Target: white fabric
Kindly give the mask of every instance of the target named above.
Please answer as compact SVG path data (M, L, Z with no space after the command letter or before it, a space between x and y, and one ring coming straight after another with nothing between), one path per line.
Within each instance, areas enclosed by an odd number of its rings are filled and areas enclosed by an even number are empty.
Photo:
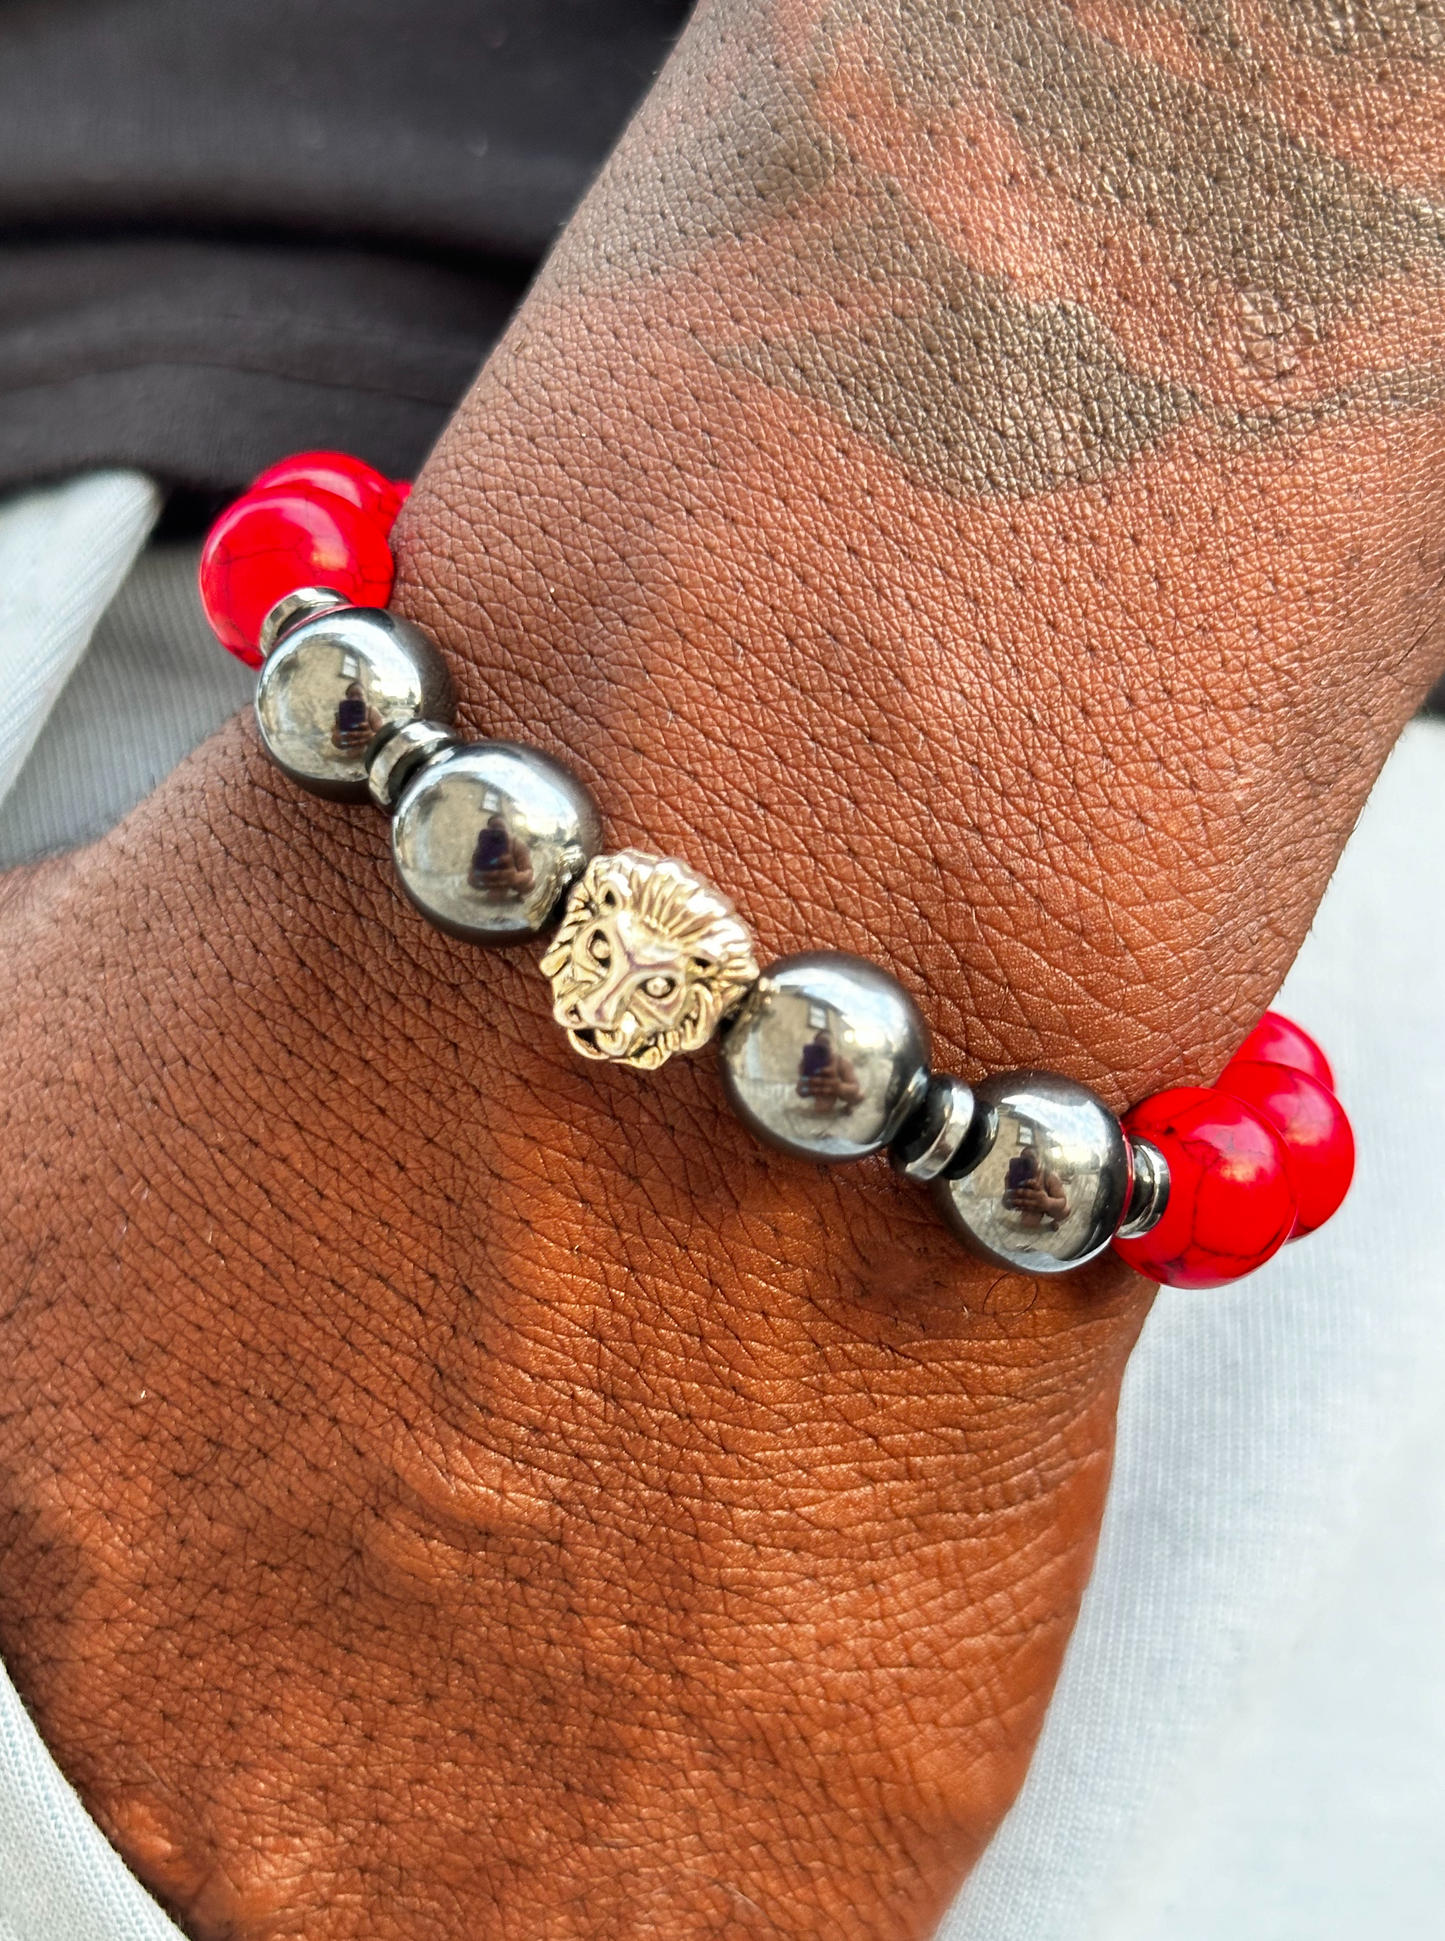
M1440 1241L1445 1155L1445 996L1436 967L1445 948L1445 724L1411 727L1377 788L1280 1003L1327 1043L1360 1139L1359 1183L1338 1220L1233 1291L1160 1297L1125 1384L1117 1470L1094 1580L1025 1792L941 1930L940 1941L1367 1941L1438 1934L1445 1891L1445 1656L1437 1648L1445 1621L1445 1279ZM180 1941L81 1809L0 1673L0 1941ZM88 636L111 580L93 564L137 545L114 497L76 487L50 496L68 515L49 524L26 507L22 567L37 585L78 584L76 557L91 560L93 612L72 608L70 639ZM0 681L0 751L21 745L16 694ZM15 507L0 509L0 574L16 556ZM85 759L82 721L67 726L70 770ZM114 705L105 704L93 732L114 737ZM88 835L85 804L70 827ZM94 535L76 510L94 508Z
M0 1667L0 1941L183 1941L180 1933L133 1878L91 1820L38 1737L8 1678Z
M156 486L141 473L107 470L0 504L0 804L13 784L54 703L83 654L97 622L138 555L156 519L160 501Z
M0 870L97 838L119 820L170 773L180 759L253 698L255 674L218 647L201 607L197 577L200 547L194 543L162 543L146 547L95 627L88 648L52 709L38 739L0 806Z

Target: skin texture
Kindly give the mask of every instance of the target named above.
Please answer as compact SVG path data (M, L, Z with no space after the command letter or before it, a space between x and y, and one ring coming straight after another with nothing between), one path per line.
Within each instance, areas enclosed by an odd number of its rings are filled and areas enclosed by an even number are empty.
M1108 1474L1116 1390L1149 1290L1113 1266L1049 1285L977 1266L879 1161L832 1173L762 1150L727 1116L708 1055L645 1076L577 1060L549 1019L535 951L483 956L430 930L395 891L378 820L298 795L236 723L101 845L6 885L0 1037L0 1649L62 1764L138 1873L198 1937L857 1937L923 1941L1019 1786L1088 1572ZM684 856L736 899L762 956L831 945L888 963L928 1012L941 1069L1052 1066L1124 1103L1168 1083L1212 1079L1278 987L1380 762L1441 661L1441 71L1432 15L1379 8L716 4L699 18L417 487L398 530L400 607L433 628L452 658L468 729L533 740L575 765L603 803L610 844Z

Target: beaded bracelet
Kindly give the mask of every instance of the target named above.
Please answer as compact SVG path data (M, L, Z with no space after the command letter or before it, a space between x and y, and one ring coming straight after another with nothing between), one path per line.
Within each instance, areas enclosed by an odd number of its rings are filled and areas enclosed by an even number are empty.
M1031 1275L1070 1272L1112 1247L1133 1269L1171 1285L1208 1288L1242 1276L1330 1217L1346 1195L1354 1165L1353 1138L1322 1051L1294 1024L1268 1012L1214 1087L1171 1086L1118 1117L1085 1085L1051 1073L1018 1069L969 1083L931 1070L929 1027L901 983L869 962L831 950L800 953L760 969L750 934L727 899L681 862L637 850L603 853L599 810L578 778L541 750L508 741L457 739L450 679L438 650L418 628L386 610L394 572L387 535L408 488L339 453L304 453L268 470L216 523L202 555L200 590L221 642L259 672L255 711L268 754L295 783L334 801L372 801L391 817L392 854L406 895L429 920L453 936L483 945L517 945L557 926L540 964L552 985L554 1015L579 1054L650 1071L718 1036L723 1084L734 1110L757 1135L792 1156L834 1164L886 1150L898 1175L930 1187L947 1223L984 1260Z

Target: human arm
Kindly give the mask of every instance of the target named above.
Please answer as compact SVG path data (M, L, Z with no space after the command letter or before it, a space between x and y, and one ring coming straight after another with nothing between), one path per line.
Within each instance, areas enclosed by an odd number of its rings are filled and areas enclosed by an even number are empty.
M497 1934L925 1933L1019 1784L1093 1552L1119 1377L1148 1292L1108 1267L1052 1286L981 1270L880 1165L823 1174L761 1151L727 1117L708 1061L641 1079L577 1065L553 1031L530 956L480 957L431 933L395 895L378 823L289 791L237 727L100 848L12 887L6 908L3 1469L0 1644L58 1756L130 1860L202 1933L471 1934L482 1910ZM1313 39L1314 13L1251 13L1233 33L1165 11L713 8L702 16L417 490L403 523L400 599L450 650L471 728L539 741L587 775L612 841L684 855L734 896L768 953L827 943L889 964L929 1012L940 1066L1048 1065L1124 1101L1177 1077L1211 1077L1279 983L1377 766L1438 661L1440 246L1425 197L1440 171L1434 61Z

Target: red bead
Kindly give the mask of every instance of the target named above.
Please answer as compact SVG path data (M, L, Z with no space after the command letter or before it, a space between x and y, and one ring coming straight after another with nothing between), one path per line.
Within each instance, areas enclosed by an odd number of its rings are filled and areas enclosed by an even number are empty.
M1236 1053L1231 1063L1269 1063L1304 1072L1331 1092L1335 1089L1332 1071L1323 1051L1301 1028L1277 1012L1267 1011Z
M330 586L356 605L384 606L390 595L394 571L391 553L379 523L345 502L320 491L304 494L294 490L247 494L225 511L213 527L202 554L199 583L206 614L222 643L250 666L261 665L256 645L264 618L278 599L302 586Z
M366 515L380 519L388 531L411 487L388 479L372 467L346 454L315 450L290 457L265 470L251 483L250 494L284 487L326 492L351 504Z
M1325 1223L1343 1202L1353 1175L1355 1159L1353 1135L1348 1120L1333 1093L1306 1073L1275 1064L1234 1060L1220 1080L1220 1089L1250 1105L1273 1125L1284 1140L1289 1156L1289 1170L1298 1195L1298 1214L1292 1238L1311 1232Z
M1134 1107L1122 1121L1130 1135L1147 1138L1166 1158L1170 1171L1170 1191L1164 1216L1148 1234L1133 1240L1115 1239L1115 1250L1135 1270L1171 1285L1198 1289L1221 1285L1247 1274L1268 1260L1288 1239L1296 1223L1297 1201L1283 1142L1272 1126L1248 1104L1212 1088L1185 1086L1167 1089Z

